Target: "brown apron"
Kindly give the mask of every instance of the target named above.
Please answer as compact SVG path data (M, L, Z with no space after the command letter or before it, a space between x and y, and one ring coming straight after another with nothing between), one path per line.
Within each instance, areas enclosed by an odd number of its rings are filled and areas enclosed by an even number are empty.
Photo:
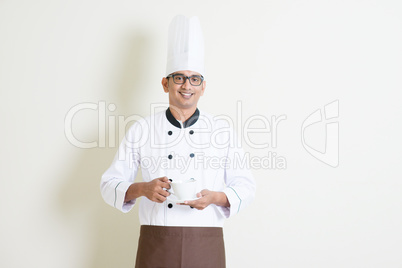
M225 268L225 253L223 237L223 229L220 227L172 227L158 226L142 225L139 238L137 255L136 260L136 268L207 268Z

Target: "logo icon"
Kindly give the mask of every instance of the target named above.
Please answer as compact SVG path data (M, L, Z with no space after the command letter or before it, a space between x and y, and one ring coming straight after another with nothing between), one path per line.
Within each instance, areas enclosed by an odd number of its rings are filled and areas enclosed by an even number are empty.
M324 109L318 109L308 116L303 122L301 130L301 136L302 144L306 151L317 159L330 166L336 168L339 164L339 124L338 120L339 116L339 100L336 100L324 106ZM317 147L321 147L323 146L311 145L311 141L316 141L321 139L324 138L323 149L317 149ZM310 144L306 143L309 139ZM308 132L306 135L306 130L310 130Z

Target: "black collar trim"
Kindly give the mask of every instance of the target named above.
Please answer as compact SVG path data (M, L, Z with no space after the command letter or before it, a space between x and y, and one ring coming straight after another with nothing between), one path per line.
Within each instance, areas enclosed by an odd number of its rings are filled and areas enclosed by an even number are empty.
M193 115L183 123L183 127L186 128L191 126L195 124L198 120L200 112L199 112L198 108L197 108ZM169 107L166 111L166 116L169 122L173 125L178 128L181 128L180 122L177 120L175 118L172 114L170 110L170 108Z

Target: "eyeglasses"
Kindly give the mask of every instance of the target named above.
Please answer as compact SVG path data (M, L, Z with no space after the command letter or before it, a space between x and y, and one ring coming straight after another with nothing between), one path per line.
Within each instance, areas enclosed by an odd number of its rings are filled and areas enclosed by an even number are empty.
M202 83L205 77L197 75L187 76L186 76L182 74L171 74L166 77L168 78L172 77L175 84L179 84L181 85L185 83L187 79L188 79L191 85L196 86L200 86Z

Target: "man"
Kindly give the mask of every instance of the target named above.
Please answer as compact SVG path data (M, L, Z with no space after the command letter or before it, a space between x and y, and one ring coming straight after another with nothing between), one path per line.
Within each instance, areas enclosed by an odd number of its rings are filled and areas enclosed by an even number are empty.
M236 214L253 200L255 191L255 183L249 170L238 163L244 155L242 149L235 146L233 132L228 123L198 109L197 106L199 99L204 93L206 86L204 79L204 53L202 32L198 19L194 17L189 19L183 16L176 16L169 27L168 58L166 76L162 80L163 91L169 95L169 107L166 111L157 113L136 122L127 133L112 164L102 177L101 184L102 195L106 202L124 212L128 212L134 205L139 197L143 196L139 212L141 227L136 263L136 267L211 267L216 268L225 267L225 257L222 228L224 219ZM168 191L171 181L195 179L198 191L197 196L189 200L178 202ZM133 183L139 168L142 170L143 182Z

